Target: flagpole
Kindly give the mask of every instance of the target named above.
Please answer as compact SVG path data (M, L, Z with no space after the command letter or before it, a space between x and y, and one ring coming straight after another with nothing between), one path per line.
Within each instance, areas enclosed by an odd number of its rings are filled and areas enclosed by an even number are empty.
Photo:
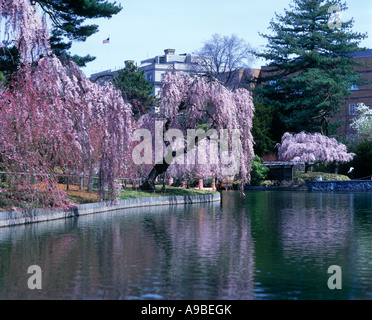
M109 40L108 45L108 50L107 59L109 65L111 60L110 59L110 35L109 33L108 40ZM110 69L110 64L109 66L107 69Z
M107 48L106 59L107 63L106 64L106 70L109 70L110 68L109 69L110 65L109 67L110 61L110 35L104 40L103 41L103 45L106 45L107 43Z

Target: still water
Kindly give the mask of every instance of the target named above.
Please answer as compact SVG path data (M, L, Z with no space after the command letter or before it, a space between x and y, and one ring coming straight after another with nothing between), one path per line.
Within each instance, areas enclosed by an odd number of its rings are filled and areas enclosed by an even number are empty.
M213 204L182 205L166 207L139 208L28 225L0 228L0 299L372 299L372 193L325 193L270 191L248 191L243 199L237 191L222 192L222 202ZM30 276L27 272L29 265L39 265L42 271L42 290L29 290L27 284ZM333 275L326 272L331 265L339 265L342 271L342 290L330 290L327 285L328 278Z

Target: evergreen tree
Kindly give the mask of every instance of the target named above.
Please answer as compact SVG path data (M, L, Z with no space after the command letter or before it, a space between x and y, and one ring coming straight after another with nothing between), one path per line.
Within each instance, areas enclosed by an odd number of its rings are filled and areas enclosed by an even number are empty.
M86 19L105 18L110 18L122 10L121 6L116 4L116 2L111 3L106 0L35 0L34 3L40 6L42 10L48 14L52 22L53 26L50 42L53 49L57 56L63 54L71 58L80 66L85 66L85 63L94 60L94 57L88 55L84 57L75 56L71 56L68 52L73 41L85 41L90 36L98 31L98 25L93 24L83 25Z
M319 131L328 135L330 129L329 118L336 114L345 97L350 94L349 87L354 84L361 84L362 80L354 68L357 64L353 58L353 53L361 49L358 45L362 39L366 38L366 34L352 32L353 20L339 22L335 18L339 17L339 12L347 9L346 4L338 0L333 1L325 0L294 0L290 6L291 10L286 10L284 15L276 14L276 21L272 20L270 24L271 34L260 34L269 41L267 48L264 52L256 52L256 56L270 61L267 76L258 81L259 85L256 92L262 101L279 109L282 119L286 123L288 131Z
M147 112L148 112L149 108L155 106L157 102L156 98L152 94L154 85L147 80L144 75L144 71L139 71L137 67L132 62L128 62L125 68L118 71L118 74L112 81L116 88L120 90L124 99L132 104L133 108L133 113L136 118Z
M20 56L18 50L15 46L8 48L8 47L4 45L0 50L0 72L2 75L2 79L3 77L5 82L6 82L7 76L11 74L16 71L21 62L20 61Z
M253 121L252 134L255 142L254 147L255 154L261 157L266 154L273 152L276 152L275 145L281 138L285 131L285 127L280 119L280 115L277 109L272 106L268 106L262 103L254 102L255 111Z
M50 44L54 54L58 56L64 56L78 64L80 67L84 67L88 62L92 61L96 58L88 54L85 56L71 55L68 50L71 48L73 41L80 41L84 42L87 38L98 31L98 25L93 24L83 25L86 19L105 18L110 18L121 11L121 6L104 0L35 0L30 3L41 8L47 15L50 19L52 26L50 37ZM1 70L4 74L13 72L18 66L17 62L18 55L17 48L11 45L11 43L5 43L5 45L0 53Z
M345 175L351 166L355 169L355 178L370 178L372 173L372 140L367 140L369 139L363 138L357 145L353 144L350 149L356 154L353 161L343 167Z

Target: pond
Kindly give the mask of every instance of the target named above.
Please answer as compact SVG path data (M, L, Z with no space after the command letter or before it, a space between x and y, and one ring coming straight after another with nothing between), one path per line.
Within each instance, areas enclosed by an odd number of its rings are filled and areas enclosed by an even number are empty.
M12 227L0 228L0 299L372 299L372 193L338 193L270 191L246 191L246 197L242 198L237 191L222 192L222 203L152 207L132 209ZM41 290L32 290L27 287L30 276L27 272L30 265L37 265L42 269ZM342 289L329 289L327 283L332 274L326 272L332 264L341 267Z

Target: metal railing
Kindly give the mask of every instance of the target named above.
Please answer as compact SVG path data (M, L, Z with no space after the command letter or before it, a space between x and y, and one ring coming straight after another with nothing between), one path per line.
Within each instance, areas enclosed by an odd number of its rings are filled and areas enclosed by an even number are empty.
M36 178L46 176L52 176L57 178L58 183L66 184L66 190L70 190L70 186L79 186L79 190L84 190L82 189L87 188L91 178L93 184L97 189L100 178L96 176L89 177L89 175L81 174L57 174L59 173L51 174L44 174L24 172L16 172L0 171L0 175L11 176L30 176ZM120 177L115 179L116 185L122 189L126 189L129 187L134 189L138 189L140 185L144 182L145 178L134 178Z

